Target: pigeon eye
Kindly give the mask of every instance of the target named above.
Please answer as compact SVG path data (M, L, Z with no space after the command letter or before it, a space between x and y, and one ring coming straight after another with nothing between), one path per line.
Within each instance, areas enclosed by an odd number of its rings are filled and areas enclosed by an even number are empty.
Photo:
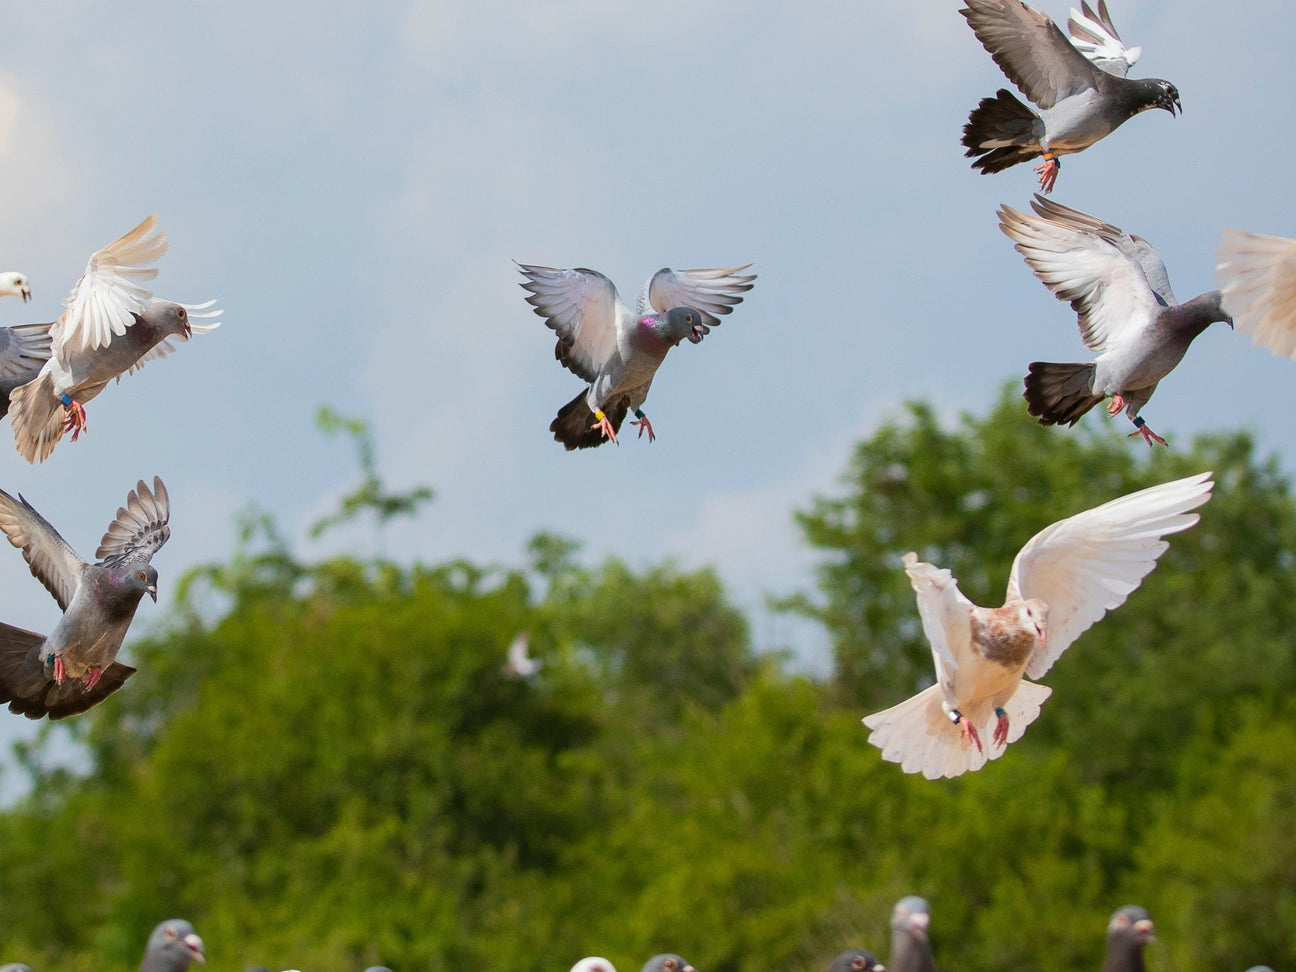
M669 972L677 968L677 962L673 959L667 959L663 964L663 968Z
M142 581L146 579L146 574L142 571L137 572L137 577Z
M852 967L856 969L864 969L866 964L862 956L856 956L852 961Z
M178 933L175 928L169 927L165 929L165 937L169 939L174 939L178 937Z

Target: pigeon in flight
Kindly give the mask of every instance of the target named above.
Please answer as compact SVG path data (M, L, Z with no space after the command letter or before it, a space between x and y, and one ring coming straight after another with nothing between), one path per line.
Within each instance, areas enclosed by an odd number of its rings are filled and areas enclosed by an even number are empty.
M150 935L143 960L140 966L140 972L184 972L192 962L205 963L205 951L204 944L189 922L181 919L171 919L158 925Z
M585 268L565 270L533 265L518 265L527 280L520 285L532 295L525 299L558 335L555 358L589 386L560 410L549 429L567 450L597 447L610 438L614 443L627 411L634 413L641 438L646 431L650 442L656 438L651 424L641 408L656 372L669 350L685 338L696 344L751 291L756 274L741 274L751 266L675 271L664 267L646 283L633 314L623 304L610 278Z
M36 720L47 715L54 721L85 711L117 690L136 670L115 660L142 596L146 593L156 601L158 574L148 561L169 537L169 496L160 478L154 477L152 490L141 480L127 497L96 550L97 564L86 563L42 516L20 496L16 499L0 489L0 528L13 546L20 548L33 573L54 597L65 614L47 637L0 622L0 703L8 702L10 710Z
M919 896L906 896L898 901L894 907L891 922L892 933L890 963L890 972L935 972L934 958L928 931L931 917L929 903Z
M872 731L868 741L882 750L883 758L930 779L957 776L998 757L1034 722L1051 689L1023 678L1039 679L1081 634L1135 590L1169 545L1160 537L1190 528L1200 517L1191 511L1208 501L1213 484L1208 472L1138 491L1050 525L1027 542L1013 561L1004 607L987 608L974 605L960 591L950 571L920 562L912 552L902 559L916 596L923 629L931 647L937 683L898 705L862 720Z
M1248 335L1255 344L1277 355L1296 359L1296 240L1252 233L1235 229L1225 229L1217 253L1217 281L1222 289L1224 309L1231 314L1238 331Z
M21 297L24 303L30 300L31 296L30 286L26 275L13 271L0 272L0 296L8 296Z
M881 964L870 951L859 949L843 951L829 965L828 972L887 972L886 967Z
M1005 89L981 101L964 127L962 142L974 167L988 175L1042 155L1043 161L1037 168L1042 192L1051 192L1060 170L1060 155L1078 153L1103 138L1135 114L1149 109L1182 110L1178 90L1167 81L1156 79L1128 79L1125 74L1142 50L1124 48L1102 0L1096 13L1084 2L1083 13L1072 12L1070 40L1049 17L1018 0L968 0L968 6L960 11L1001 70L1038 109L1034 110Z
M1036 195L1032 203L1035 215L1000 206L1000 226L1038 278L1060 299L1068 301L1076 312L1083 342L1100 356L1087 363L1032 362L1024 382L1028 410L1042 425L1073 424L1110 394L1109 414L1114 416L1123 409L1136 427L1130 436L1141 435L1149 445L1166 442L1148 427L1140 413L1160 382L1180 362L1193 340L1213 322L1233 323L1221 305L1221 291L1206 292L1180 305L1173 297L1164 263L1149 243L1099 219Z
M530 632L523 631L518 634L510 644L507 650L507 660L503 670L505 677L520 680L525 680L537 675L543 666L543 660L530 657L528 653L530 640Z
M1107 929L1107 941L1103 972L1145 972L1144 949L1147 943L1156 940L1154 925L1147 911L1139 906L1124 906L1112 914Z
M18 387L35 379L50 357L51 349L51 339L50 330L53 325L48 323L39 323L0 328L0 417L8 412L12 392Z
M193 332L206 333L220 324L196 322L220 316L220 310L209 310L214 301L192 306L156 300L141 284L156 276L157 270L150 265L167 250L166 232L158 228L156 216L150 216L128 233L91 256L85 272L65 302L66 312L50 326L51 352L35 379L10 392L11 423L19 453L31 463L45 461L65 431L72 433L73 442L87 426L83 403L95 397L109 382L173 351L172 336L187 341Z

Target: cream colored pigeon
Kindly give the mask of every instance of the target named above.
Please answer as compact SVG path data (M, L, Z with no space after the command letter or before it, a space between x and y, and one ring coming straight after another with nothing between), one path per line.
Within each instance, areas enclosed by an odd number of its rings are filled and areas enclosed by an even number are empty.
M1233 316L1235 328L1250 337L1253 343L1278 355L1296 359L1296 240L1252 233L1235 229L1225 229L1217 253L1217 280L1222 291L1224 308Z
M1200 517L1191 511L1208 501L1213 484L1210 471L1138 491L1055 523L1035 535L1018 553L1012 565L1004 607L977 607L961 593L950 571L919 561L914 553L904 555L904 566L915 592L923 629L931 645L937 683L900 704L865 718L870 743L881 749L883 758L930 779L960 775L1002 755L1036 718L1051 689L1023 678L1039 679L1084 631L1127 599L1169 546L1161 537L1190 528Z
M168 338L188 340L193 332L205 333L218 326L220 322L196 323L196 319L212 319L222 312L208 310L215 301L193 306L155 300L142 283L157 275L150 265L167 250L166 232L158 228L157 216L150 216L128 233L91 256L85 272L65 302L66 312L50 326L51 353L35 379L11 391L9 412L18 452L31 463L45 461L65 431L71 432L74 442L87 426L83 403L95 397L109 382L175 350Z
M10 296L21 297L24 302L30 301L31 295L30 285L25 274L13 271L0 272L0 296Z
M627 411L633 411L641 438L646 431L651 443L656 435L642 407L656 372L669 350L686 338L696 344L752 289L756 274L742 275L743 267L674 271L664 267L646 283L633 315L622 302L611 280L599 272L582 268L568 270L532 265L518 265L527 280L520 285L532 295L525 299L558 335L555 358L589 385L561 410L548 429L567 450L597 447L610 438L614 443Z

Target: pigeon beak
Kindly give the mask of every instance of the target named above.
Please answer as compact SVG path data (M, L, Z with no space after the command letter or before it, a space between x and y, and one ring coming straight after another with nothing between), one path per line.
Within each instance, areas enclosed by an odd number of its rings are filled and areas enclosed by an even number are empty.
M204 944L199 936L195 932L184 937L183 942L190 953L192 961L200 963L205 963L205 949Z
M147 585L146 591L155 603L157 602L157 590L156 585ZM201 942L199 939L199 944L201 947Z
M918 913L910 916L911 923L918 933L925 937L927 933L927 928L930 922L930 915Z
M1151 919L1143 919L1134 923L1134 929L1139 932L1140 936L1143 941L1156 941L1154 924Z
M27 286L23 286L21 289L21 296L24 303L28 302L31 298L31 289Z

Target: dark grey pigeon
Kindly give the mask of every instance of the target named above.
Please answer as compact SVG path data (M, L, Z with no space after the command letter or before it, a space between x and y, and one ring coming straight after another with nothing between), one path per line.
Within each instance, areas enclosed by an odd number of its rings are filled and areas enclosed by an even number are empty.
M879 962L872 953L865 950L848 950L838 955L829 966L828 972L887 972L886 967Z
M1145 972L1144 948L1148 942L1155 941L1155 927L1147 911L1139 906L1125 906L1114 912L1107 927L1107 944L1103 972Z
M1086 5L1082 25L1072 21L1074 44L1049 17L1017 0L968 0L968 6L960 11L1001 70L1038 110L1030 108L1005 89L981 101L964 127L962 142L975 168L988 175L1042 155L1043 163L1036 168L1044 193L1052 190L1060 168L1059 156L1076 153L1104 138L1129 118L1147 109L1182 110L1177 89L1166 80L1126 78L1125 71L1138 54L1137 49L1125 51L1102 1L1097 15Z
M45 636L0 622L0 703L8 702L10 710L36 720L47 715L54 721L85 711L117 690L136 670L115 660L144 593L157 600L157 572L148 561L169 537L169 496L160 478L154 476L152 492L141 479L101 540L95 564L86 563L42 516L21 496L17 499L0 489L0 528L13 545L20 548L33 573L51 593L65 613L49 636Z
M558 335L555 358L590 385L560 410L548 429L567 450L597 447L610 438L614 443L627 411L633 411L641 438L646 431L650 442L655 439L654 429L641 408L656 372L669 350L685 338L696 344L743 300L757 276L740 274L749 266L678 271L663 268L646 283L633 315L622 302L611 280L599 272L582 268L567 270L531 265L519 265L527 280L520 285L532 295L525 299Z
M202 941L188 921L180 919L172 919L163 922L154 929L149 938L143 960L140 966L140 972L184 972L192 962L205 963L205 949Z
M156 276L157 270L151 266L167 249L166 232L158 227L157 216L150 216L128 233L91 255L84 273L65 302L66 312L48 328L51 342L48 357L33 380L11 391L9 413L18 451L31 463L43 461L51 454L65 430L72 432L74 442L87 425L83 403L98 394L109 382L175 350L169 338L188 340L192 333L212 330L218 323L196 323L196 318L216 318L221 312L207 310L213 302L193 306L157 301L142 284Z
M906 896L896 903L891 919L892 932L890 962L890 972L935 972L933 953L928 931L930 920L930 907L926 900L917 896Z
M679 955L671 953L655 955L647 961L642 968L642 972L695 972L694 968Z
M1041 281L1076 311L1083 342L1100 357L1088 363L1031 362L1024 384L1028 410L1042 425L1073 424L1110 394L1109 414L1114 416L1123 409L1147 444L1166 442L1148 427L1139 413L1161 381L1180 362L1193 340L1213 322L1233 323L1221 306L1221 291L1209 291L1179 305L1171 291L1164 263L1149 242L1089 215L1037 196L1032 203L1036 216L1000 206L1000 226Z

